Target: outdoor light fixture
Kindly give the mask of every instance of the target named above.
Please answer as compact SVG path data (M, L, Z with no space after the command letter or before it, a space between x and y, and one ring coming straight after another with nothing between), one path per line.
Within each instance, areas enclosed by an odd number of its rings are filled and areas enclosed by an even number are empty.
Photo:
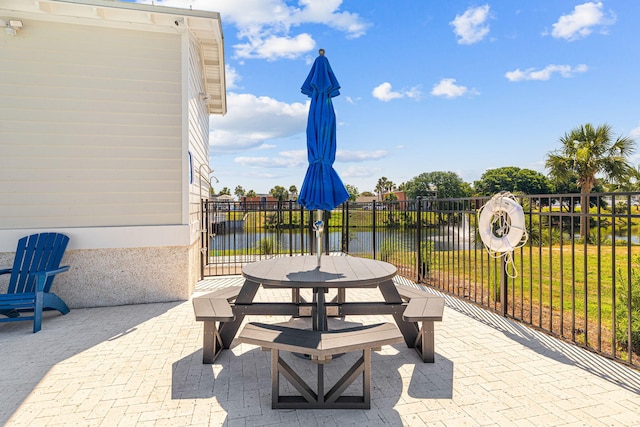
M18 31L19 30L23 28L23 24L21 20L10 19L6 21L0 20L0 23L4 24L5 30L4 28L5 32L7 35L16 36Z

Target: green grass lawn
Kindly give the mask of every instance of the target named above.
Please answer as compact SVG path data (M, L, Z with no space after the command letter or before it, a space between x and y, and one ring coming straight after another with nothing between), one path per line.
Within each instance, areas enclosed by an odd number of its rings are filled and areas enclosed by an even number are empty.
M517 318L584 344L598 348L612 345L612 336L615 329L613 312L616 305L625 304L623 324L626 324L628 292L626 287L631 275L638 274L634 258L640 255L640 246L597 246L577 244L541 248L527 246L514 252L514 277L508 279L508 313ZM500 300L499 295L501 270L500 263L488 256L486 250L431 252L430 277L444 289L487 306L497 308ZM616 283L620 286L614 294Z

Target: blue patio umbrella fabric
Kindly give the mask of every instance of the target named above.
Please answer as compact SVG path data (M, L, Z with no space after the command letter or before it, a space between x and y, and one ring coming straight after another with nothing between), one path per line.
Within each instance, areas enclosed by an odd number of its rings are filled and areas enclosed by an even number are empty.
M332 102L332 98L339 95L340 86L322 49L313 65L307 78L302 86L301 91L311 98L306 134L309 165L297 201L308 210L331 210L348 199L349 195L342 181L337 173L333 168L336 154L336 118Z

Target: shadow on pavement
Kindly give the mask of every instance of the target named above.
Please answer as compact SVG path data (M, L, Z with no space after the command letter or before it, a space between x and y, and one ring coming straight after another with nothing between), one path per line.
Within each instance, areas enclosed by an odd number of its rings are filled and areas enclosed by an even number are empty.
M54 367L100 344L104 344L108 347L117 345L118 340L136 331L139 325L162 314L185 302L173 302L111 307L80 309L72 309L66 316L52 310L43 314L42 330L37 333L32 333L32 322L28 321L0 324L0 403L0 425L6 425L8 421L43 379L48 376ZM84 370L87 366L79 366L77 370ZM43 407L51 404L44 402Z

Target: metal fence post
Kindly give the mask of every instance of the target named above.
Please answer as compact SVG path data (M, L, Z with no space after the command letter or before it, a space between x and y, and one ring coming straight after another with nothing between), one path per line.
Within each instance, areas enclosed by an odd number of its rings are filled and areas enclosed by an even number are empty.
M205 265L209 263L207 263L208 247L209 247L208 240L208 223L207 206L208 208L207 200L201 198L201 209L200 230L201 234L200 263L200 280L204 279L204 275Z
M507 288L508 284L507 263L507 254L503 253L500 257L501 272L500 283L500 312L502 316L507 316L507 294L508 296Z
M329 255L330 251L330 232L329 221L331 212L323 210L323 221L325 225L323 235L324 239L324 243L325 255Z
M416 272L417 282L420 283L425 274L423 263L421 247L422 241L422 214L421 216L422 208L422 197L418 195L417 200L416 215L417 213L416 224L416 261L417 259Z
M293 256L293 225L292 206L292 202L290 199L288 202L288 214L289 218L287 230L288 230L289 240L289 256Z
M342 231L342 253L349 253L349 201L347 200L343 205Z
M372 231L372 250L373 258L375 261L376 257L376 200L374 199L372 203L372 224L373 222Z

